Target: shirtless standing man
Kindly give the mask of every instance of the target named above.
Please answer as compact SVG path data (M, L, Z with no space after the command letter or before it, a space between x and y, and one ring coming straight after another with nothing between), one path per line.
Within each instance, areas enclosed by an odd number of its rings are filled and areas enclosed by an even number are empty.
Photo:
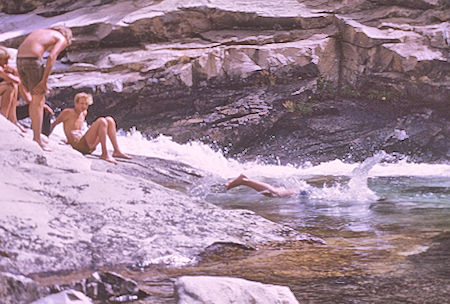
M43 110L45 102L45 95L48 91L47 83L49 76L58 56L72 41L72 34L71 30L63 26L58 26L48 29L38 29L29 34L19 47L17 57L17 65L21 81L27 90L31 92L32 98L29 109L29 112L32 123L33 135L33 140L37 142L44 151L52 151L46 144L41 137ZM49 53L45 66L42 57L47 50Z
M51 130L53 130L55 126L62 122L64 126L64 130L68 143L76 150L84 154L89 154L93 152L98 144L101 143L102 151L100 158L113 163L117 163L114 157L129 159L131 159L131 157L121 152L117 142L115 120L111 117L101 117L95 120L87 132L83 136L81 129L86 117L88 108L93 102L92 95L85 93L77 93L74 99L74 108L68 108L64 109L53 123L52 122ZM107 135L110 139L114 149L112 156L107 152L106 141Z

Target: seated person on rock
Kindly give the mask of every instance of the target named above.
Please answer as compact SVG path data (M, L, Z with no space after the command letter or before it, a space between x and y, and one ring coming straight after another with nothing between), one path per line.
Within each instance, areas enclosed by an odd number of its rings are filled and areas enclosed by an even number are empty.
M21 83L17 70L8 64L10 57L9 53L6 48L0 47L0 96L1 100L0 107L0 113L3 115L14 124L22 131L25 132L25 129L18 123L16 113L16 109L18 102L18 98L19 90L23 97L27 102L31 101L31 95L27 92L25 90Z
M131 159L131 157L121 152L121 151L118 145L116 134L116 123L112 117L101 117L96 119L84 135L82 133L81 129L86 117L88 108L93 102L92 95L85 93L77 93L74 99L74 108L67 108L62 111L54 122L52 123L51 130L53 130L55 126L62 122L64 127L64 131L68 142L74 149L84 154L89 154L93 152L98 144L101 143L102 153L100 158L109 162L117 163L114 157L129 159ZM106 143L107 136L109 137L112 143L114 150L112 156L108 153Z
M249 178L243 174L242 174L237 177L231 180L226 183L226 190L232 189L232 188L243 185L251 188L266 196L273 197L290 197L296 195L300 195L304 196L308 195L308 191L297 189L287 189L283 187L275 187L266 183L255 180Z
M0 46L0 113L18 127L23 132L27 132L17 121L29 117L29 104L31 101L31 95L22 84L19 77L18 71L14 67L7 65L10 58L8 51L4 48ZM50 133L50 120L54 113L52 109L48 105L44 104L44 110L45 110L43 119L44 123L42 133L48 136ZM19 107L18 103L18 94L28 103Z

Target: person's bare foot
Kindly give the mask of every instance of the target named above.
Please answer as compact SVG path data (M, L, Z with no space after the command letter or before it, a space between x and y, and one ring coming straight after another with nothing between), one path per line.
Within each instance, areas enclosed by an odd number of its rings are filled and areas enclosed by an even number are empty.
M44 135L42 135L41 134L40 139L43 143L47 145L48 143L49 145L49 139Z
M226 190L228 190L238 186L242 184L243 179L247 177L243 174L240 174L239 176L234 179L233 179L229 181L225 184L226 188Z
M131 159L133 158L125 154L120 151L114 151L112 155L114 157L126 159Z
M35 141L38 143L42 150L47 151L45 152L49 152L53 151L50 147L41 140L35 140L34 138L34 142Z
M115 159L111 156L108 154L106 155L101 155L100 158L106 161L111 163L116 164L118 163L116 159Z
M27 133L27 131L20 123L16 122L15 124L19 129L21 132L26 133Z

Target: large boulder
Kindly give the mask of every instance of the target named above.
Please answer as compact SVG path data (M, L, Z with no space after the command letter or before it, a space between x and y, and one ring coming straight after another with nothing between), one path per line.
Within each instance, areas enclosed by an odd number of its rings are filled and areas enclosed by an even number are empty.
M299 303L289 288L284 286L270 285L246 280L238 278L205 276L185 276L177 279L175 283L175 287L178 300L177 304L193 304L204 303L227 304L248 304L252 303L265 304L297 304Z

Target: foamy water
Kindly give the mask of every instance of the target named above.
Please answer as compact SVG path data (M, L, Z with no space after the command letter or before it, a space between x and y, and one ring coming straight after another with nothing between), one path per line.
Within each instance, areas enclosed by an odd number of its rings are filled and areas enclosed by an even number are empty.
M365 201L372 201L377 199L376 195L367 187L367 178L397 176L424 177L430 176L441 177L450 177L450 164L437 164L415 163L410 162L405 158L389 155L383 152L379 152L362 163L346 163L338 159L322 163L314 166L309 163L303 163L282 165L266 164L259 162L240 162L234 159L228 158L220 151L216 151L209 146L197 141L184 144L179 144L173 141L170 137L161 135L153 139L148 139L141 132L134 130L127 132L119 130L118 135L119 146L126 153L177 161L187 164L208 174L215 179L229 179L243 173L252 178L275 180L281 182L285 187L301 188L309 191L313 197L320 199L331 199ZM347 177L351 180L346 184L332 184L319 189L312 187L305 182L305 178L319 177ZM58 126L54 133L64 138L62 126ZM94 153L101 154L100 144ZM112 145L108 140L108 149L112 151Z

